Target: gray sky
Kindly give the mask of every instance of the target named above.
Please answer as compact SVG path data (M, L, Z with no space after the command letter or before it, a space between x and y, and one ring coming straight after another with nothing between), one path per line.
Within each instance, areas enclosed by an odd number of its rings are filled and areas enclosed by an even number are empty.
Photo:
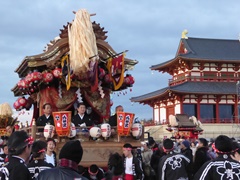
M17 98L13 94L11 90L19 80L18 75L14 71L20 64L25 56L35 55L43 52L44 46L55 37L58 36L62 27L75 18L72 12L82 8L87 9L89 13L96 13L96 16L91 17L91 20L101 24L107 32L108 38L107 40L116 52L128 50L127 57L131 59L135 59L139 61L134 70L130 72L135 78L135 83L130 93L129 88L126 95L116 93L113 95L114 107L120 104L124 106L125 111L135 113L136 117L149 119L152 118L152 109L147 105L143 105L136 103L132 104L129 99L133 97L145 94L159 89L168 86L168 81L171 77L167 74L163 74L155 71L151 72L149 67L166 61L174 57L181 37L181 33L185 28L189 32L187 36L192 37L207 38L230 39L238 39L240 31L240 0L225 1L221 0L184 0L186 1L172 0L167 1L159 0L77 0L17 0L2 0L0 3L0 28L1 26L0 41L1 62L0 67L0 86L1 90L0 103L8 102L11 106Z

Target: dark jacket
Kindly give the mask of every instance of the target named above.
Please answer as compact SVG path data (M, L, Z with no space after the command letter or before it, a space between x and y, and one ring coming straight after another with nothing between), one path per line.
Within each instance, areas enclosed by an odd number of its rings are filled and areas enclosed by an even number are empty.
M49 169L55 167L52 164L48 163L43 160L39 159L41 160L34 160L27 165L29 166L27 166L29 171L31 174L32 179L36 179L39 173L44 170Z
M88 179L84 177L78 173L78 172L71 168L63 167L56 167L56 168L44 170L45 171L40 172L39 177L38 175L37 180L73 180L82 178L80 179L82 180L86 180Z
M162 157L159 164L158 169L158 180L172 180L183 179L187 179L189 175L188 168L190 161L187 157L181 154L177 154L173 152L170 152L170 153Z
M133 156L132 169L134 177L134 179L138 180L142 180L144 179L144 175L141 162L140 162L138 158ZM126 158L124 158L124 169L126 169ZM125 175L125 172L124 173Z
M1 154L0 157L0 166L2 166L4 164L8 162L8 155L4 154Z
M32 180L31 175L25 163L21 158L14 156L13 156L9 158L9 162L6 166L7 170L8 168L9 174L9 180Z
M112 126L117 126L117 114L116 114L112 116L110 116L109 120L109 124Z
M204 164L202 166L197 172L194 177L194 180L231 180L239 180L240 178L240 163L232 159L228 155L224 154L226 155L220 155L217 158L207 162Z
M186 150L181 150L181 153L187 157L190 161L188 168L187 166L188 169L187 170L189 173L188 172L189 176L189 180L192 180L193 178L193 174L194 176L193 171L193 159L192 150L189 148L184 149Z
M154 151L151 158L150 163L151 167L154 169L156 176L158 173L158 165L160 161L161 158L165 155L167 154L159 149L155 151Z
M82 124L85 123L87 127L88 126L93 126L93 123L89 116L85 114L82 119L80 118L79 114L75 114L77 115L74 115L72 119L72 124L73 122L75 126L78 127Z
M47 119L46 115L43 115L39 117L36 122L36 126L44 126L48 123L52 125L54 125L54 122L53 117L51 114Z
M193 165L193 173L195 174L201 167L204 163L212 159L210 157L208 154L208 147L201 147L199 148L198 148L195 154Z

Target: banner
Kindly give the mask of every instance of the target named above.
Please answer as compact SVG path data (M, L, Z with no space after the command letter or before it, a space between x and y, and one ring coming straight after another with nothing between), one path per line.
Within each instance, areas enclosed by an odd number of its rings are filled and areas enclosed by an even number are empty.
M123 136L129 136L133 121L135 114L126 112L117 112L117 129L118 135Z
M56 131L59 137L60 136L68 136L70 132L71 115L71 111L63 111L59 112L54 112L52 113L53 115L55 127Z

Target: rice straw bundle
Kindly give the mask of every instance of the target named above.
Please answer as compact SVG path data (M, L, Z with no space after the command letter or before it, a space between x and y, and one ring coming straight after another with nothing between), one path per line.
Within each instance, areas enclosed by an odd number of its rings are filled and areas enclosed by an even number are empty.
M98 49L97 51L96 39L95 35L93 31L92 23L90 20L90 14L84 9L83 9L76 12L75 18L71 26L69 24L68 29L69 44L70 52L69 50L70 60L70 66L73 71L73 73L77 75L77 74L87 72L89 69L89 64L90 60L92 61L96 61L96 58L88 59L91 57L97 55Z
M4 104L0 104L0 118L4 118L11 117L13 114L12 109L8 103L2 103Z

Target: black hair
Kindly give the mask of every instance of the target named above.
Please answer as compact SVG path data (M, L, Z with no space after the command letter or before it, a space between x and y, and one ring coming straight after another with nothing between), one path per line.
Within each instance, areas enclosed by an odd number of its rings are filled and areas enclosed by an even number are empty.
M48 138L47 141L47 143L51 141L53 142L56 147L56 141L52 138Z
M204 138L199 138L199 141L204 145L202 146L207 147L208 145L208 141Z
M40 140L35 142L34 141L32 148L32 154L33 158L37 158L41 156L40 155L44 152L39 152L42 150L46 150L47 144L46 142Z
M27 146L31 146L32 145L28 145L28 141L26 141L29 137L27 133L26 132L22 130L23 131L15 131L14 134L13 132L9 138L8 142L7 146L8 145L9 150L8 150L10 155L21 155L24 151Z
M122 105L119 105L115 107L115 111L118 111L116 110L120 107L124 108L123 107Z
M77 108L78 108L82 105L86 107L86 105L82 102L81 102L77 104Z
M97 173L99 168L98 167L96 164L92 164L89 168L90 172L93 173Z
M52 107L50 103L45 103L42 107L44 110L48 104L51 108Z
M168 138L164 140L163 143L163 147L167 150L171 150L172 149L174 145L172 140Z
M82 175L85 173L85 169L82 165L78 165L78 173Z
M131 144L127 143L123 145L123 148L133 148Z

